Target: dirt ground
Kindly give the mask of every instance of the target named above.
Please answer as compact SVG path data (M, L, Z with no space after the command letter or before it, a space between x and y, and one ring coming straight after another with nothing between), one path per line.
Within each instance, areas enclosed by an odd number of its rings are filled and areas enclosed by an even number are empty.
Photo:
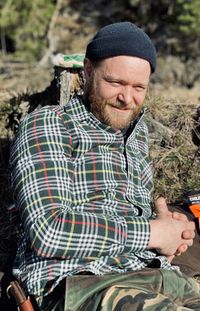
M46 67L42 68L35 64L22 64L17 66L16 64L11 64L6 67L6 71L0 74L0 94L2 94L1 101L3 100L3 93L9 92L18 94L26 92L38 92L45 89L49 85L51 80L53 77L53 69Z

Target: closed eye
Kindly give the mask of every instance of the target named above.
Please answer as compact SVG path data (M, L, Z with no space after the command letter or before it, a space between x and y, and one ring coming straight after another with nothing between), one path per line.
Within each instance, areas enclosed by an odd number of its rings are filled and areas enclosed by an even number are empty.
M118 81L109 81L109 83L113 86L121 86L122 84Z
M106 79L105 80L106 82L113 86L118 86L122 85L122 82L118 80Z
M134 87L136 91L137 90L138 92L142 91L145 91L147 87L143 85L139 85Z
M105 79L106 82L111 85L115 87L123 86L127 84L123 81L119 80Z

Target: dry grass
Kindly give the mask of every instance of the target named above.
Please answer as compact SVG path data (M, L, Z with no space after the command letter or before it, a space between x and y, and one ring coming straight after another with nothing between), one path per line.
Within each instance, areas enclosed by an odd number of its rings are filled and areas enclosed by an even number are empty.
M151 156L153 161L155 189L154 196L165 195L169 203L182 202L185 193L190 190L200 189L200 181L199 177L200 171L200 147L194 144L194 134L200 139L200 134L197 130L197 127L200 123L194 120L194 117L197 113L198 103L188 103L177 100L163 98L159 96L149 96L146 102L146 106L148 107L147 122L150 130L150 144Z

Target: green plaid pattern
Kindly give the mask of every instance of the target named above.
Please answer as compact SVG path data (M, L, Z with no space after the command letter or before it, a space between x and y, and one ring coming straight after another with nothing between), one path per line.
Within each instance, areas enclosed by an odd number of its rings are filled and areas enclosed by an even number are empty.
M13 273L22 281L30 294L43 295L50 293L61 280L68 275L73 275L83 271L89 271L96 275L102 275L110 273L121 273L133 270L138 270L153 264L154 260L158 259L162 268L171 269L170 265L164 256L158 256L155 252L146 250L150 236L149 219L152 215L151 202L152 180L151 164L148 153L148 134L142 112L128 137L125 141L123 133L101 123L85 108L81 97L74 97L65 107L53 106L43 108L28 115L21 124L12 147L10 161L15 201L22 221L19 227L19 245Z

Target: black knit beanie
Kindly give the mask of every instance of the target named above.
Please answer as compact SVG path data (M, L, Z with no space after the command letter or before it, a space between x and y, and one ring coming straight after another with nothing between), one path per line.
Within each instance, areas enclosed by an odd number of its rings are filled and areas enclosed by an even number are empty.
M125 55L129 56L133 56L145 59L150 63L151 67L151 71L154 72L156 67L156 51L154 46L151 40L147 34L143 30L139 28L134 24L130 22L120 22L108 25L99 30L91 42L88 44L85 57L92 61L96 61L115 56Z

